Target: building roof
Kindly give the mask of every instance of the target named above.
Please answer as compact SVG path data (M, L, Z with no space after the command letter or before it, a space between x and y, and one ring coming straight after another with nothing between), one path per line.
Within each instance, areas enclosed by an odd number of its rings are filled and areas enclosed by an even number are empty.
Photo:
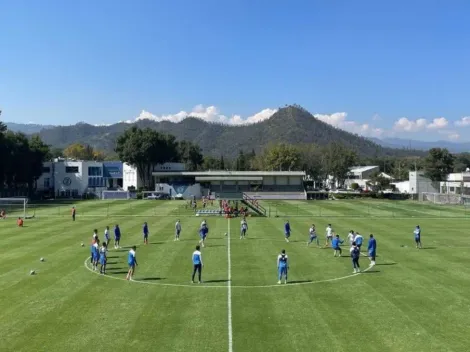
M377 166L354 166L356 167L352 167L350 170L351 173L362 173L379 167Z
M260 176L258 177L281 176L292 176L303 177L307 174L303 171L210 171L198 172L176 171L169 171L167 172L164 171L160 172L152 172L152 176L175 176L210 177L253 177Z
M204 176L196 176L194 180L202 182L215 181L262 181L264 177L256 176L254 177L252 176L209 176L211 177Z

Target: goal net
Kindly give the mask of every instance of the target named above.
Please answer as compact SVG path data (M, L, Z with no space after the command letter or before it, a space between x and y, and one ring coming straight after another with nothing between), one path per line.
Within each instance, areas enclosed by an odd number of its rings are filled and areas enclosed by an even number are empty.
M26 218L28 214L27 213L28 198L23 198L17 197L19 198L0 198L0 213L5 212L5 217L19 217Z
M434 204L443 205L470 205L470 197L454 194L429 193L423 192L425 193L421 193L419 199L423 202L429 202Z
M131 199L131 195L129 191L108 191L108 190L102 192L102 199L105 200L124 200Z

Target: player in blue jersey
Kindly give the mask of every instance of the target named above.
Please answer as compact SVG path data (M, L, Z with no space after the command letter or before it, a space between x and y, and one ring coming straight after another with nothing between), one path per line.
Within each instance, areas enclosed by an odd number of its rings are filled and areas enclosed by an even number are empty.
M175 237L174 241L178 241L180 240L180 236L182 228L180 220L176 220L178 221L175 224Z
M114 230L114 248L116 249L120 248L121 231L118 224L116 224Z
M144 244L147 245L148 245L148 242L149 230L147 222L144 222L142 230L143 234Z
M286 254L286 250L285 252L284 248L278 256L277 260L278 278L278 284L281 284L282 279L284 276L285 284L287 284L289 266L288 265L288 257Z
M205 240L209 231L209 229L207 225L204 220L204 222L201 226L199 230L200 241L198 242L203 246L201 247L205 247Z
M332 243L332 247L334 251L334 257L339 256L340 258L342 254L342 250L340 246L344 241L341 240L338 234L333 238Z
M360 257L360 251L355 242L353 242L351 247L350 249L350 253L352 261L353 269L353 273L359 273L360 271L359 259Z
M104 240L106 243L106 248L110 243L109 226L106 226L106 228L104 232Z
M136 257L136 246L133 246L128 253L128 264L129 268L128 273L126 277L126 280L132 280L133 276L135 272L135 267L138 265Z
M99 240L97 239L92 245L92 254L93 270L97 271L97 267L99 259Z
M422 248L421 239L421 229L419 225L417 225L414 231L414 234L416 246L417 249L421 249Z
M320 243L317 235L315 226L313 223L309 230L309 240L307 243L308 247L313 241L316 241L317 246L320 247Z
M198 282L202 284L202 269L203 267L202 254L200 250L201 247L198 245L192 255L193 270L191 283L194 283L194 281L196 273L198 273Z
M244 239L246 238L246 234L248 229L248 225L246 220L244 217L243 220L241 222L240 239Z
M285 237L286 242L289 242L289 240L291 233L291 229L289 221L286 221L284 225L284 229Z
M371 262L370 265L371 267L375 265L376 251L377 246L376 241L376 240L373 235L374 234L370 234L370 237L368 243L368 252L369 258Z
M103 242L101 247L100 250L100 274L106 274L107 255L107 243L105 242Z

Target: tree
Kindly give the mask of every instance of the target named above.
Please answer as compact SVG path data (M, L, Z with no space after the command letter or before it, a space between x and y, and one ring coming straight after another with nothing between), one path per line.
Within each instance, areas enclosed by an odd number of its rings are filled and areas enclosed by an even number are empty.
M322 169L329 175L331 175L338 184L342 186L348 175L351 168L355 164L357 160L357 156L355 152L338 143L334 142L329 144L323 148L323 159L322 161L323 165Z
M310 178L314 181L324 181L326 175L323 175L322 162L322 151L320 147L314 144L307 144L299 146L299 149L302 168Z
M203 161L202 168L204 170L210 171L211 170L217 170L221 169L220 166L220 160L217 159L211 156L205 156Z
M385 189L389 188L390 184L390 179L387 178L383 176L380 172L376 172L370 176L368 183L373 189L376 192L385 190Z
M29 196L33 194L35 183L42 173L43 168L43 164L49 153L49 149L38 136L34 136L29 140L25 134L8 131L0 134L0 147L2 155L2 160L0 164L0 190L7 188L10 194L15 195L17 190L26 191Z
M225 170L225 167L224 158L222 155L220 158L220 168L221 170Z
M236 160L236 170L239 171L246 171L249 167L249 162L247 157L248 156L244 154L242 150L240 150L238 156Z
M178 150L179 158L181 162L185 163L187 170L191 171L195 171L199 169L202 165L204 160L201 149L198 145L186 141L182 141L178 143Z
M263 152L258 162L264 167L262 168L268 170L285 171L289 171L294 170L300 168L300 154L297 148L293 146L283 143L279 143L281 144L272 145L266 148Z
M356 190L360 189L359 188L359 184L357 183L351 183L350 188L355 191Z
M105 154L102 152L94 149L91 145L85 144L76 143L70 145L63 150L63 155L68 158L76 159L81 160L88 160L103 161L105 158Z
M453 171L457 173L461 172L465 172L469 167L470 169L470 153L462 153L455 156L454 166L454 170Z
M150 189L152 186L152 172L154 165L178 160L178 145L175 140L174 136L162 134L149 128L141 129L134 126L123 133L116 141L116 152L121 160L137 168L138 173L145 187Z
M433 148L429 150L429 151L427 156L424 161L425 173L426 177L436 182L439 181L444 181L447 179L447 175L453 171L454 165L454 158L452 154L446 149L438 148Z

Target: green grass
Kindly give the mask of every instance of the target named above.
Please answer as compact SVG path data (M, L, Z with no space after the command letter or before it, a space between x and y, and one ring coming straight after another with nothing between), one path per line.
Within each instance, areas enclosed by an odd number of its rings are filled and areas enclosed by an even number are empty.
M272 202L263 203L271 212L271 218L250 218L248 239L239 241L239 219L208 218L210 233L203 254L205 265L202 284L190 285L191 255L198 240L197 229L201 220L178 202L128 201L93 201L77 203L77 222L71 223L70 204L31 206L27 212L37 215L22 228L15 227L15 209L9 208L11 217L0 222L0 312L0 351L89 351L95 349L117 351L229 351L229 285L232 318L233 351L405 351L470 351L470 339L465 330L470 324L470 274L467 263L470 255L470 219L467 209L458 207L432 206L409 202L350 200L352 201ZM349 257L334 258L331 250L306 246L308 227L314 221L322 237L327 223L331 222L335 230L344 237L351 228L364 234L375 233L378 244L377 267L354 277ZM101 236L106 225L112 226L120 223L123 246L138 245L136 282L125 282L127 249L110 251L109 277L102 277L86 268L92 231L97 228ZM276 256L284 247L290 258L290 284L278 286L276 276ZM413 248L412 228L419 223L423 227L424 251ZM283 222L288 217L293 228L292 243L286 244L283 238ZM173 243L174 223L179 216L183 225L182 241ZM150 245L142 246L141 226L145 220L150 224ZM228 283L228 254L231 258L231 279ZM225 235L230 225L230 250ZM365 269L369 261L364 257L360 262ZM29 270L36 270L37 274L30 277Z

